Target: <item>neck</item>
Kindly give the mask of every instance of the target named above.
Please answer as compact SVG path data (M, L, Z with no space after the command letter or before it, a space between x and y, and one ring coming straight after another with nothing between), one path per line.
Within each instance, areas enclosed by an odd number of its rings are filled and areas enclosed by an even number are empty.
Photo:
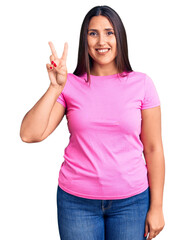
M118 71L115 64L113 65L114 64L110 65L97 65L95 62L90 72L91 75L100 76L104 76L117 74L118 72Z

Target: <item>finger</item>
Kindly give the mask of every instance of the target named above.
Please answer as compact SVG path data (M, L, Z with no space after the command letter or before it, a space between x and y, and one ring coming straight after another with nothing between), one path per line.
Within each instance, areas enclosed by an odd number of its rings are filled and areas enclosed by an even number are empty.
M155 236L155 234L152 230L149 234L148 238L146 239L148 240L152 240Z
M60 64L59 60L54 58L54 56L52 55L50 55L50 65L51 63L52 67L56 67L55 68L59 66Z
M160 232L155 232L155 235L152 237L155 238L159 233Z
M52 56L53 54L55 58L58 58L57 53L54 46L52 42L51 41L47 43L49 44L52 54Z
M54 56L52 54L50 57L51 66L52 65L55 67L59 65L59 60L54 58Z
M61 59L65 61L66 61L68 52L68 43L66 42L65 41L63 53Z
M50 64L46 64L46 67L48 71L52 71L53 70L53 66Z
M147 222L145 225L145 232L144 236L146 237L147 236L149 231Z
M55 61L55 59L54 55L50 55L50 62Z

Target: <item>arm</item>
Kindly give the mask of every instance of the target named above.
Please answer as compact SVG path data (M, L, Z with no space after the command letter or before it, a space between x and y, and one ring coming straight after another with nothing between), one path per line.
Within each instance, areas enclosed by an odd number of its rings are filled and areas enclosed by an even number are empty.
M55 113L55 119L53 113L51 118L50 116L55 105L59 107L60 104L56 101L58 97L63 89L63 87L55 87L50 85L46 92L40 99L33 107L24 117L21 124L20 135L21 139L25 142L37 142L43 140L43 135L47 128L49 122L49 127L50 129L54 130L63 116L62 111L58 111L58 115L56 115L56 110ZM63 109L65 109L64 106ZM60 108L61 110L61 105ZM44 138L46 137L45 135Z
M48 42L52 52L50 59L51 64L46 64L46 65L50 80L50 85L46 92L40 99L33 107L24 117L21 125L20 134L21 139L25 142L36 142L41 141L47 137L56 127L64 116L64 106L60 106L56 101L58 97L64 88L67 80L67 72L66 61L68 48L68 44L65 42L63 54L61 58L58 58L55 48L52 42Z
M161 110L159 106L153 108L140 110L142 111L142 122L141 133L140 137L144 147L144 151L143 151L148 171L148 176L150 191L150 207L146 217L145 226L145 237L149 232L148 238L146 239L150 240L158 235L160 231L164 228L164 219L162 207L163 203L163 195L165 172L165 162L161 134Z
M152 108L142 110L142 120L141 133L140 137L144 147L144 149L143 153L145 158L148 171L148 177L150 188L150 196L151 200L150 204L150 208L157 207L162 207L163 201L163 194L165 174L165 161L164 157L162 141L161 132L161 111L160 106Z
M161 146L161 149L157 149L150 152L144 154L144 156L146 160L148 172L148 176L150 188L150 208L154 208L158 207L162 208L163 204L163 191L164 187L165 169L164 156L163 151Z

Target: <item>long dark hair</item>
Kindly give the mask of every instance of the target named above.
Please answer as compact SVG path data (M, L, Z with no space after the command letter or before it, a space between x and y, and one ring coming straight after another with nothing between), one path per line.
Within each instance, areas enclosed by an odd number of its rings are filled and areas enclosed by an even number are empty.
M93 62L92 58L91 57L88 53L88 45L87 38L88 26L90 21L92 17L101 15L107 17L110 22L112 23L115 33L115 35L117 43L117 55L115 60L118 71L120 73L124 71L127 72L131 72L133 71L130 64L128 56L128 53L127 38L125 29L121 19L119 16L111 7L105 5L103 6L97 6L91 9L86 15L83 21L81 28L79 43L78 55L78 59L76 68L73 74L80 76L84 74L85 73L87 73L87 83L90 79L90 72Z

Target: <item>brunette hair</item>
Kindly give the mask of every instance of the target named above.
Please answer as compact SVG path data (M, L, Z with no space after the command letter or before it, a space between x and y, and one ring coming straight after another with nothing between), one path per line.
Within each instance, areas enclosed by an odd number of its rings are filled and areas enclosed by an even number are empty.
M88 52L88 44L87 40L88 26L90 21L92 17L101 15L107 17L110 22L112 23L114 30L117 43L117 55L115 59L116 65L119 73L123 72L123 71L127 72L131 72L133 71L130 64L128 56L128 53L127 38L125 29L121 19L117 13L110 7L105 5L103 6L97 6L91 9L86 15L84 19L81 27L79 43L78 56L77 65L75 71L72 73L79 76L84 75L82 74L87 73L87 83L90 79L90 71L93 63L93 59L91 57Z

